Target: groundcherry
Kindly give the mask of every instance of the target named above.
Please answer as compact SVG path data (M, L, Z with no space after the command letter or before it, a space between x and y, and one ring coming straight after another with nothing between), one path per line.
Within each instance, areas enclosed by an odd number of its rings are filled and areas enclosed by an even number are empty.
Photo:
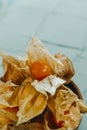
M49 63L43 60L38 60L34 62L33 62L30 68L31 75L36 79L39 80L41 80L46 77L50 75L51 73L50 65L48 64Z

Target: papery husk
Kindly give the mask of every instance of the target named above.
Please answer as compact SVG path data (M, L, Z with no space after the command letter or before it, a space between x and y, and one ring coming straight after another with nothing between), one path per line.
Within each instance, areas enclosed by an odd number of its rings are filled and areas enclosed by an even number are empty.
M4 93L13 92L15 89L16 85L11 83L12 82L5 82L7 83L0 81L0 94Z
M62 86L58 89L57 90L55 96L50 98L48 101L48 106L49 108L52 112L57 122L61 121L59 120L67 121L67 123L65 123L64 122L63 127L67 129L69 128L72 129L76 129L78 126L82 118L82 114L80 113L80 109L78 96L69 89L64 86ZM64 111L68 111L66 110L70 110L70 113L72 114L68 114L64 115ZM75 105L74 107L74 103L75 101Z
M51 110L49 109L48 109L44 116L44 129L46 130L50 130L54 129L55 130L56 129L57 130L58 128L59 127L55 125L52 119L53 119L53 114Z
M8 130L8 124L0 123L0 130Z
M14 122L18 121L17 120L17 116L16 115L17 111L16 108L11 108L10 103L9 105L9 100L11 97L14 91L15 91L16 85L11 83L12 82L3 83L5 82L0 81L0 123L2 124L2 128L0 128L5 130L5 125L3 127L3 124L7 124Z
M13 107L19 107L19 101L21 97L22 93L23 87L17 87L9 100L10 101L8 101L10 106Z
M4 124L2 123L7 124L11 123L11 121L6 115L3 111L3 109L0 109L0 123Z
M27 63L30 69L32 63L37 60L46 60L49 64L52 71L52 73L56 74L60 77L62 78L67 77L68 80L68 78L70 79L74 74L74 68L69 58L66 58L66 56L59 56L59 59L58 56L52 56L45 47L42 43L37 37L33 37L29 45L27 53L28 54L28 58ZM67 68L69 67L69 69L67 69L66 68L67 64L68 66Z
M25 78L26 80L26 76L27 78L29 74L29 69L26 64L26 61L21 61L17 59L12 56L4 54L5 53L0 52L0 56L2 56L2 63L4 74L2 78L0 79L5 82L6 82L10 80L14 83L17 84L21 84L22 83Z
M23 96L24 92L22 92L26 90L25 88L27 86L32 86L30 84L32 83L33 79L32 80L31 76L27 77L22 83L22 85L17 87L9 100L9 104L13 107L15 107L19 106L19 100L20 102L21 98L23 98L27 97L27 94L29 97L29 93L25 93L25 96L24 94ZM28 90L27 92L29 92ZM28 87L28 89L29 89L29 88ZM25 89L25 90L24 90L24 89Z
M0 109L0 123L2 123L9 124L13 122L17 122L17 118L16 114L17 112L17 108L11 108L7 107L7 108Z
M64 66L63 73L64 73L64 77L62 78L69 79L75 74L75 71L72 63L70 59L65 55L61 53L57 53L56 55L55 53L55 58L56 58L62 62Z
M34 80L31 84L37 91L43 94L48 98L48 92L51 96L55 95L56 89L60 86L66 82L66 81L60 78L55 76L56 75L51 75L47 77L40 81L36 80Z
M14 125L10 125L8 126L8 130L44 130L43 126L39 123L37 122L32 122L34 123L23 124L18 126Z
M1 81L0 82L0 108L3 108L9 106L9 103L8 102L13 93L15 89L15 85L13 84L5 83Z
M48 105L50 109L46 108L46 111L44 108L45 112L44 113L42 112L41 111L40 116L37 116L37 115L29 120L28 121L30 122L25 121L27 122L24 124L21 122L19 123L20 125L17 124L17 126L13 125L13 126L10 125L9 129L12 130L13 130L26 129L24 130L28 129L32 130L34 128L36 130L35 128L40 129L39 128L39 127L37 128L37 124L39 123L41 127L41 129L46 130L58 130L56 129L61 130L66 130L69 128L63 127L61 128L57 128L59 127L55 125L52 120L52 116L55 112L56 114L56 110L54 106L55 106L55 98L57 98L56 95L57 97L57 93L55 96L51 97L50 98L48 101L49 103L49 100L51 105ZM25 97L30 93L31 96L31 90L32 92L35 90L33 90L32 86L26 86L29 85L32 81L32 79L31 78L27 78L23 83L22 85L24 86L20 87L21 89L22 87L21 93L18 95L22 96L19 98L19 102L21 98L23 101L24 97ZM64 86L60 86L62 87L58 88L66 91L68 91L68 89L71 93L73 92ZM76 95L74 95L75 96L76 96L75 98L77 98L77 96L78 95L79 96L81 97L79 98L82 98L79 92L74 86L73 89L74 87L74 91L76 91L77 95ZM29 106L26 107L28 107L27 109L25 106L24 111L29 110ZM74 112L74 116L76 116L77 112L77 110L75 114ZM31 87L31 88L30 91L28 87ZM70 130L74 130L71 128L68 129ZM25 114L26 116L26 112L24 112ZM77 128L79 125L78 123ZM32 125L33 123L34 125L34 126ZM81 100L82 102L82 99L80 99ZM47 124L49 123L50 125ZM45 113L45 117L44 115ZM22 94L24 95L21 95ZM40 99L39 100L40 102ZM26 100L25 101L26 103ZM57 107L58 109L58 106ZM80 124L80 121L79 122Z
M36 90L31 84L32 80L31 76L30 78L29 76L22 84L20 87L16 88L9 101L10 106L13 107L17 107L19 108L17 112L18 122L17 120L17 125L21 124L30 120L38 115L43 112L47 104L47 100L45 96L37 91Z
M79 100L80 112L84 114L87 113L87 107L84 102L83 100Z
M67 130L69 129L64 128L65 127L57 128L59 127L55 124L54 123L52 120L53 113L51 111L47 111L44 116L44 121L45 119L44 123L43 128L44 126L44 130ZM69 130L73 130L74 129L70 129Z
M25 85L27 86L23 86L22 92L21 96L19 100L19 111L17 112L18 122L17 120L17 125L28 121L29 120L30 120L36 116L43 112L47 104L47 101L45 96L35 90L35 88L28 84Z
M61 62L49 53L48 51L42 43L37 37L33 37L30 43L27 51L28 56L28 60L27 63L29 66L30 69L32 63L37 60L46 60L49 64L53 72L58 73L58 74L62 71L62 67L65 66L61 63L63 62Z

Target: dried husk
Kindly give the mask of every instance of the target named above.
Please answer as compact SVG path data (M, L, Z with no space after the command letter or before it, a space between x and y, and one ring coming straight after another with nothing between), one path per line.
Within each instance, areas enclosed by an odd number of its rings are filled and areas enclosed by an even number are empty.
M5 82L10 81L11 81L16 84L21 84L23 81L24 80L28 77L29 73L29 69L26 64L26 61L19 60L15 58L12 56L5 54L1 52L0 51L0 56L2 56L2 63L4 75L2 76L1 80Z
M52 71L52 73L57 74L59 77L69 79L73 76L75 72L74 69L73 65L71 61L68 57L64 55L59 53L60 54L57 54L54 56L51 55L42 43L37 37L33 37L29 45L27 53L28 56L27 63L30 69L32 63L37 60L46 60L49 64Z

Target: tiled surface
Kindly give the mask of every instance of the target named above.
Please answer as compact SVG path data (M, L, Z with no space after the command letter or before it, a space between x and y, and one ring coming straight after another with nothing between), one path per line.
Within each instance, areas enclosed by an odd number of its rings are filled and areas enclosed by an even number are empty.
M87 1L85 0L68 0L64 1L66 0L62 0L58 3L60 4L57 4L56 9L53 11L57 13L62 13L62 14L71 16L72 14L72 17L82 18L86 19L87 17L87 12L86 14L87 8Z
M46 21L45 21L43 26L39 29L38 34L37 32L38 37L42 37L41 38L48 41L49 38L49 42L51 42L59 44L73 47L78 48L82 48L83 46L83 40L85 37L87 26L87 21L86 21L82 19L81 20L77 18L74 18L70 16L61 15L60 13L57 17L57 14L51 14L47 17ZM52 25L53 23L53 27Z
M6 51L7 52L13 55L25 55L25 51L27 46L28 40L30 40L33 35L39 36L37 37L42 40L48 49L52 54L54 54L58 52L61 52L67 55L72 61L74 65L76 73L73 79L79 87L83 95L84 100L87 105L87 43L87 0L30 0L3 0L8 2L3 4L0 3L0 50ZM83 130L87 129L87 122L86 124L87 117L87 113L84 117L78 130ZM1 59L0 57L0 61L1 63ZM0 63L0 67L1 69L1 65ZM0 74L2 73L0 70Z

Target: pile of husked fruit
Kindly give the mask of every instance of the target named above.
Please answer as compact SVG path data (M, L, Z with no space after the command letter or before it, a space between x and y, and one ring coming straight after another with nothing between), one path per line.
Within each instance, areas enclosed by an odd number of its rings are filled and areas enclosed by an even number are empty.
M71 79L74 75L75 72L72 63L68 57L63 54L59 53L54 55L51 55L42 43L37 37L33 37L31 41L27 50L27 54L25 58L21 57L19 58L8 55L4 53L0 52L0 56L2 56L3 75L0 79L0 130L54 130L73 130L77 128L78 127L84 113L87 113L87 106L85 105L80 93L79 88L75 86L74 82Z

